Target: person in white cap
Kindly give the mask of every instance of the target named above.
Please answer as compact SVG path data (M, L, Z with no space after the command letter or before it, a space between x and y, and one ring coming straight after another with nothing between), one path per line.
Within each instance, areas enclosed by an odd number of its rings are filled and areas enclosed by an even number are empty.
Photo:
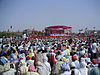
M51 67L49 61L48 63L48 59L46 55L43 55L43 60L45 71L46 75L50 75L51 71Z
M40 75L46 75L46 68L44 67L44 63L39 61L37 61L37 66L36 64L37 71L39 74Z
M24 75L28 72L28 68L26 62L25 62L22 60L21 60L19 65L19 69L20 73L19 71L20 75Z
M74 62L72 62L71 65L71 75L81 75L80 71L79 70L74 67L76 67Z
M86 68L87 64L86 62L81 62L80 68L81 67L79 70L80 70L81 75L88 75L88 68Z
M64 72L60 74L63 75L71 75L71 72L69 63L66 62L61 64L61 68L63 71Z
M9 68L10 69L4 72L2 73L4 74L0 74L1 75L15 75L16 69L15 71L14 64L10 64Z

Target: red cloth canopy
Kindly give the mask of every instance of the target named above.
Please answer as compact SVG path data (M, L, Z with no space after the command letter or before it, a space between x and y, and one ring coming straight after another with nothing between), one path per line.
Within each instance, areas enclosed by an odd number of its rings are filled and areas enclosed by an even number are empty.
M60 28L67 29L71 29L73 27L65 26L48 26L50 27L46 27L46 29L56 29Z

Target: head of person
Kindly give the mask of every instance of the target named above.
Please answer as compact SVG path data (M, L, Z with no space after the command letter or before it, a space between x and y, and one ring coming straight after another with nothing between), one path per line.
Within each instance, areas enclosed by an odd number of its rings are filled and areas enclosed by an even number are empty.
M9 65L11 66L9 67L14 69L15 67L16 66L12 63Z
M28 56L27 55L26 60L30 60L32 58Z
M100 63L100 57L97 58L98 63Z
M70 67L69 63L66 62L61 64L61 69L64 71L70 71Z
M97 64L97 60L96 59L92 59L92 63L95 64Z
M48 60L48 58L45 54L43 57L43 62L47 62Z
M35 55L37 52L37 51L34 47L33 52Z
M64 58L66 57L61 57L60 60L64 62L68 62L68 59Z
M75 63L73 61L70 65L71 69L75 69L76 67Z
M80 65L81 68L86 68L87 64L86 62L81 62Z
M76 61L77 60L77 56L75 55L73 56L72 57L72 61Z
M85 58L88 57L88 53L86 53L82 56Z

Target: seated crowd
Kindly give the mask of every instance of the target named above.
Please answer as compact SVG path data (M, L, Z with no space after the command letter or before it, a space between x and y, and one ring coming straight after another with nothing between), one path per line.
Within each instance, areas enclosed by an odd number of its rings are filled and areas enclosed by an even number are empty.
M12 40L4 42L0 42L0 75L100 75L100 42L96 39L89 39L87 40L75 38L76 39L47 39L29 40L28 39L22 40Z

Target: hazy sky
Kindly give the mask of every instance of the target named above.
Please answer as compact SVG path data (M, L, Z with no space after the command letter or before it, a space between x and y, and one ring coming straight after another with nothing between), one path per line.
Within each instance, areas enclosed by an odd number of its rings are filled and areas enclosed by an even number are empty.
M12 24L13 28L11 29L14 31L27 29L28 28L33 28L37 30L42 30L46 27L52 25L64 25L73 27L73 31L78 31L80 29L86 29L84 28L88 27L88 29L93 29L93 27L94 27L99 30L100 28L100 0L0 0L0 31L8 30Z

